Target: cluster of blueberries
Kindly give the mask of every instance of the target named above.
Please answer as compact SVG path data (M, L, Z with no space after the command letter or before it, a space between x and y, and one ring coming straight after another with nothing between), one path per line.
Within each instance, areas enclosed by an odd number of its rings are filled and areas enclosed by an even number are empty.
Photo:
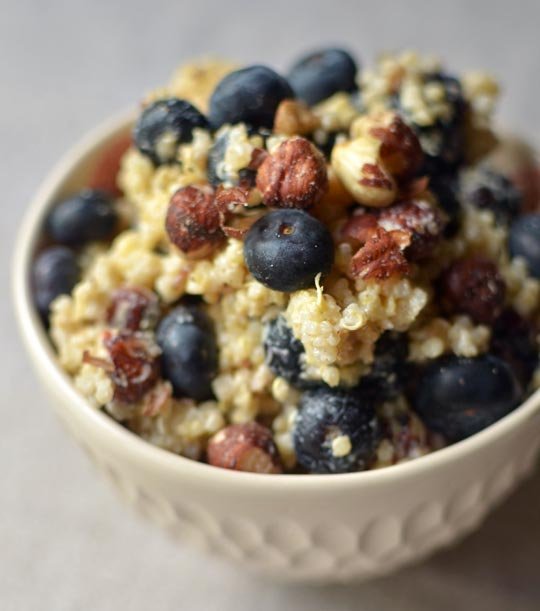
M312 472L342 472L362 469L370 464L382 432L375 408L381 402L405 393L427 426L452 441L462 439L488 426L515 407L523 395L523 389L539 358L529 327L513 332L501 327L504 349L521 364L525 363L526 376L517 376L513 367L497 354L497 341L490 353L473 359L449 356L434 360L415 375L410 375L406 334L387 332L378 340L372 370L354 389L334 388L304 378L302 368L304 349L281 316L267 325L264 342L267 362L272 371L303 391L293 438L300 465ZM270 135L277 106L283 99L295 97L313 105L340 91L353 93L360 108L362 103L356 80L357 64L345 50L328 48L303 58L292 67L286 79L265 66L252 66L230 73L218 84L211 97L207 117L186 101L175 98L156 101L142 111L133 133L135 146L156 165L175 163L175 148L159 146L164 135L174 138L176 145L191 141L194 128L216 130L226 124L244 123L253 134ZM316 273L329 271L333 261L334 246L328 229L306 211L280 209L269 213L252 226L244 241L245 262L256 279L273 289L288 292L311 286ZM119 222L110 196L99 191L85 190L59 203L45 220L45 233L50 244L34 260L33 278L36 306L46 322L51 302L59 295L70 293L80 276L76 253L84 243L112 238ZM217 371L217 347L211 322L197 303L182 303L167 314L157 328L156 339L162 350L162 374L171 381L176 396L187 396L199 401L212 397L211 382ZM459 228L460 206L457 172L463 157L463 119L466 106L459 81L442 73L425 76L442 84L453 112L430 127L416 126L401 107L398 94L389 101L392 107L400 111L421 140L430 138L431 144L422 173L430 175L430 187L451 219L446 231L449 238ZM509 225L509 255L524 257L533 276L540 278L540 214L519 215L520 200L511 182L498 175L481 170L469 199L474 206L492 208L499 221ZM224 156L227 142L225 137L217 139L209 155L208 178L215 187L220 182L215 169ZM334 456L330 441L336 434L348 436L352 448L346 456Z

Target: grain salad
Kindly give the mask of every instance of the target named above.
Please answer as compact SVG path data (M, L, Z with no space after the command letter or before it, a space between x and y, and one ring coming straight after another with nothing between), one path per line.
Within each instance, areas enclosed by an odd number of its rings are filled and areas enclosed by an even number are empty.
M264 65L240 68L227 62L205 60L179 68L168 85L144 97L129 146L125 146L114 170L115 192L90 187L57 203L44 223L44 245L33 266L35 303L48 329L60 363L82 395L130 431L156 446L218 467L264 473L338 473L385 467L421 456L472 435L506 415L540 384L538 325L540 321L540 205L537 185L523 179L525 164L534 165L534 155L521 146L518 164L514 147L497 137L492 120L498 94L497 82L478 71L456 78L437 60L410 52L383 55L371 68L362 68L346 50L324 49L302 57L284 77Z

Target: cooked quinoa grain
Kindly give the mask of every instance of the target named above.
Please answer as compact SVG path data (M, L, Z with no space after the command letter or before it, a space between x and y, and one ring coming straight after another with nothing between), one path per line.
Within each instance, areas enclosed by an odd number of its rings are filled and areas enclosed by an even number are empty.
M312 107L293 99L287 82L271 70L251 86L265 88L247 120L213 130L204 118L190 129L188 117L176 116L178 134L169 130L155 146L163 153L151 158L132 146L123 156L116 180L122 195L115 204L121 227L108 243L87 243L74 246L82 277L70 293L57 296L50 308L49 331L61 367L71 375L75 386L93 405L148 442L194 460L206 460L210 438L213 465L235 466L216 433L234 430L236 441L255 454L242 457L242 468L260 471L263 454L273 465L269 472L305 472L308 464L323 464L330 472L383 467L419 457L446 445L445 434L430 432L415 410L425 371L433 362L465 364L489 357L497 321L480 324L470 317L472 295L452 282L452 312L443 303L441 283L447 270L459 260L488 261L482 268L496 270L501 285L494 319L511 310L521 317L521 337L530 344L508 343L504 356L511 371L523 354L539 354L540 281L528 273L526 261L509 256L507 227L495 209L474 207L464 190L479 168L500 157L491 124L499 89L492 77L476 71L456 78L436 59L407 52L384 56L358 76L359 91L338 91ZM328 273L314 274L311 286L291 292L274 291L255 280L246 266L244 237L250 226L272 208L304 207L328 228L334 243L334 264ZM208 345L216 346L216 363L207 400L199 403L172 383L164 368L140 398L131 387L135 357L140 376L158 372L164 351L174 349L179 364L184 352L193 359ZM179 68L170 84L144 97L143 107L162 99L183 99L206 114L212 94L214 105L234 103L220 97L219 81L237 68L228 62L206 60ZM153 292L156 311L144 328L112 329L108 313L117 288ZM165 222L173 195L187 186L204 190L207 212L200 207L176 218L183 238L172 242ZM449 238L444 228L450 220L446 204L430 191L430 180L444 175L460 205L452 220L457 228ZM118 372L107 348L117 335L129 346L152 345L150 352L121 354L126 386L118 393ZM160 319L180 304L186 317L176 322L177 338L158 346ZM430 228L428 249L419 219L410 215L419 211L438 222ZM267 329L279 317L283 322L268 358ZM299 230L293 237L301 253L318 246ZM291 233L286 223L268 241L267 262L272 268L272 241ZM527 364L526 371L537 371L526 383L529 392L540 386L540 368ZM313 414L301 435L295 433L301 408ZM277 151L287 150L299 170L291 172ZM319 162L318 173L308 171L301 150ZM274 112L273 130L257 126L258 117L265 126ZM272 197L258 190L271 180ZM462 410L483 409L465 402ZM213 238L207 237L211 214Z

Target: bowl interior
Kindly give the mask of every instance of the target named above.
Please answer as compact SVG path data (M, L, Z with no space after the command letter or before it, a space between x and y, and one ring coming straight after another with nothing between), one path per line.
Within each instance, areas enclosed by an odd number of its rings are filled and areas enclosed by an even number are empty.
M126 143L133 120L133 112L128 112L109 120L92 132L64 156L42 185L28 209L17 238L13 264L13 287L14 305L23 338L34 362L68 400L73 410L79 410L108 436L124 446L126 450L162 468L219 481L225 479L279 489L284 487L315 486L324 481L325 485L340 486L344 485L359 486L375 480L386 481L413 475L464 455L473 453L485 444L490 444L500 437L507 435L533 418L540 418L540 390L535 392L518 408L491 426L469 438L417 459L382 469L355 473L328 475L275 475L269 476L218 469L171 453L145 442L102 412L97 410L76 391L69 377L59 366L47 334L34 307L30 283L32 260L42 241L41 229L45 215L58 199L86 186L96 186L96 174L113 151L119 149L121 142Z

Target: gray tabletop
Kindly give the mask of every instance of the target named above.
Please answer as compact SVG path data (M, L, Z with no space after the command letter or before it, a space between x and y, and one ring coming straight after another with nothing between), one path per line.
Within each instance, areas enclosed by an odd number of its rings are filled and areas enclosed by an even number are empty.
M53 163L82 133L104 117L137 101L143 92L163 82L176 64L194 55L217 53L247 62L267 62L282 67L301 50L324 42L345 43L367 61L379 50L412 47L446 56L451 68L485 67L500 77L506 88L499 116L502 123L537 139L540 122L540 82L538 78L540 5L534 0L511 3L498 1L390 2L272 0L268 2L127 0L119 1L0 0L0 170L1 174L0 273L3 285L0 303L0 350L1 404L0 462L3 466L0 490L0 608L4 610L213 610L412 610L539 610L540 604L540 474L530 480L473 535L460 545L400 574L359 586L315 589L268 584L175 546L151 526L141 522L119 504L51 415L17 338L9 297L9 269L14 233L30 196Z

